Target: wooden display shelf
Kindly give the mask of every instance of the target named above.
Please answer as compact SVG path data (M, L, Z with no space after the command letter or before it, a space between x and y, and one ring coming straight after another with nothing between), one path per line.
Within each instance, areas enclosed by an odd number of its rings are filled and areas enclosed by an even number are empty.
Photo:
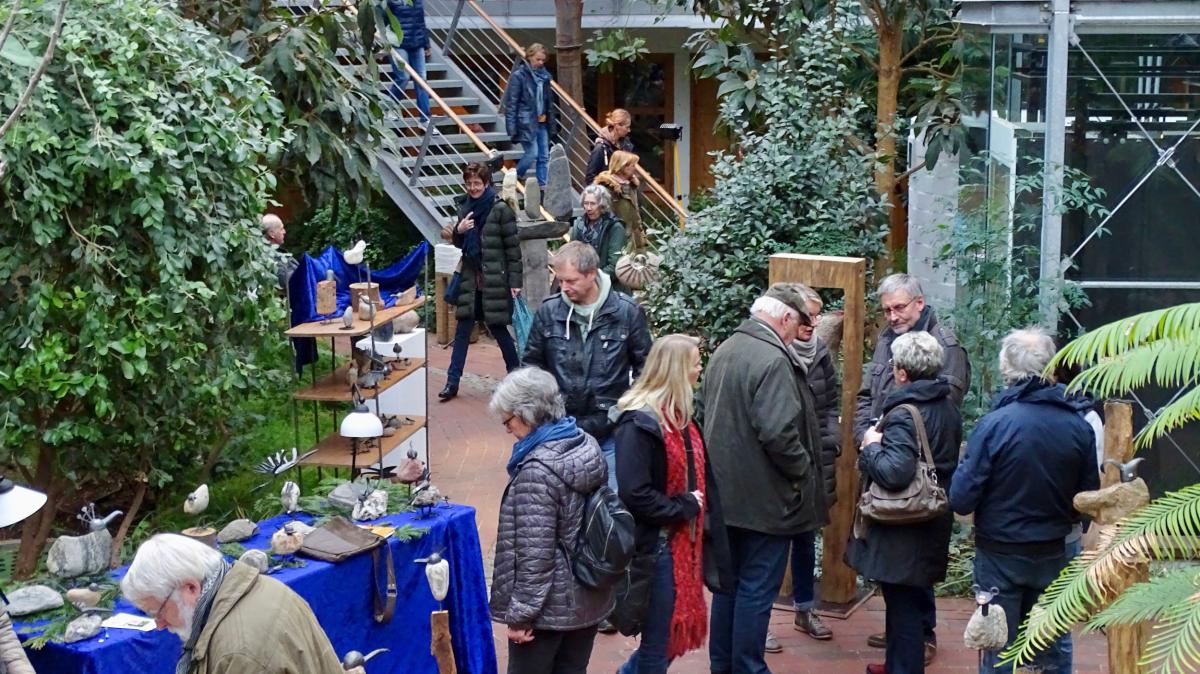
M317 451L300 461L300 465L307 465L338 468L351 466L353 463L360 467L365 468L378 462L381 456L385 457L403 442L409 439L420 429L425 427L426 417L411 415L403 415L415 420L415 423L399 428L393 436L377 438L382 447L382 452L373 446L374 439L360 439L358 444L371 446L369 450L360 451L356 460L352 453L352 440L341 436L336 432L323 439L314 447Z
M324 324L320 321L316 321L300 324L286 331L286 335L293 338L304 337L322 338L335 337L360 337L368 334L371 330L371 322L357 317L357 313L350 329L343 329L341 317L335 317L329 324ZM374 322L376 328L410 311L417 309L425 303L426 297L422 295L413 302L394 306L377 312Z
M297 390L293 395L296 400L339 402L348 402L354 400L351 388L346 382L346 374L351 363L348 362L335 369L333 373L317 380L314 384ZM361 394L369 399L384 392L424 366L425 358L409 358L409 365L389 373L379 383L378 388L370 389L360 389Z

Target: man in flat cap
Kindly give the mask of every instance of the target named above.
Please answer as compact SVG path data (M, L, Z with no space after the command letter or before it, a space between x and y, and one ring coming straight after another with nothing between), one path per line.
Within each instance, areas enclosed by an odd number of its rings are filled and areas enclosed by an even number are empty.
M762 674L770 672L764 660L764 645L772 604L782 582L792 537L819 528L825 508L820 463L820 441L814 401L799 357L790 347L802 326L810 322L803 293L795 284L774 284L751 306L750 315L711 356L700 394L708 456L720 491L735 582L713 596L710 634L710 666L712 674Z

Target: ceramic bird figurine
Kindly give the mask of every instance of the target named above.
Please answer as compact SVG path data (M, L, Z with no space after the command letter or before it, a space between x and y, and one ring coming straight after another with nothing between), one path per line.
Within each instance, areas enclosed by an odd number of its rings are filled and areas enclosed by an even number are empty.
M196 516L204 512L209 503L209 490L207 484L202 484L188 495L183 507L186 514Z
M347 330L352 329L354 321L354 319L352 307L348 306L342 315L342 319L343 325L342 329Z
M300 496L300 490L298 485L294 482L286 480L281 491L281 502L285 513L292 514L298 510L298 500Z
M353 247L345 251L343 255L343 258L346 264L355 265L362 263L365 249L367 245L364 240L359 240Z
M437 552L433 552L426 558L414 560L426 564L425 572L433 596L439 603L444 600L447 594L450 580L449 563Z
M1145 459L1141 457L1133 459L1127 463L1122 463L1114 459L1107 459L1102 466L1102 470L1111 464L1118 468L1121 483L1127 483L1131 482L1138 477L1138 467Z
M102 518L97 516L94 503L90 503L81 509L76 518L86 524L89 532L94 532L103 530L118 517L124 514L123 511L117 510Z

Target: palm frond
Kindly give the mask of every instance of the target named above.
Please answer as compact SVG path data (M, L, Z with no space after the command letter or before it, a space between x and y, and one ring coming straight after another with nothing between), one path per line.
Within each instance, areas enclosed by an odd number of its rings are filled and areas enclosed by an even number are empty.
M1194 672L1200 670L1200 600L1194 595L1186 601L1175 605L1162 613L1154 627L1140 662L1160 672Z
M1190 601L1200 590L1200 567L1187 567L1173 570L1162 576L1130 586L1110 605L1095 615L1087 624L1089 631L1116 625L1133 625L1145 621L1157 620L1171 607Z
M1003 655L1005 662L1027 663L1075 624L1083 621L1110 602L1123 590L1124 569L1155 559L1175 559L1178 555L1193 556L1200 551L1200 483L1167 494L1102 532L1097 548L1085 551L1075 558L1045 590L1023 625L1017 637Z
M1083 389L1098 398L1106 398L1151 384L1169 388L1176 388L1195 382L1200 374L1200 331L1188 340L1169 338L1156 341L1139 346L1091 366L1079 375L1072 384L1072 389Z
M1162 436L1193 421L1200 420L1200 387L1195 387L1158 412L1154 419L1138 434L1136 440L1139 447L1148 446L1154 439Z
M1165 339L1187 340L1200 333L1200 303L1191 303L1138 314L1094 329L1074 340L1060 351L1055 358L1051 369L1059 363L1071 365L1095 363L1107 358L1115 357L1144 344Z

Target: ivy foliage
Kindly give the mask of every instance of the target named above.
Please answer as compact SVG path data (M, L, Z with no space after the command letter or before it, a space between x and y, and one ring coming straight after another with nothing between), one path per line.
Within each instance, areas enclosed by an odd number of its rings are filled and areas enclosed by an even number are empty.
M649 52L644 38L629 35L625 29L617 29L606 32L596 30L589 41L589 45L584 51L589 67L595 68L601 73L609 73L613 71L614 65L623 62L633 63Z
M274 281L275 259L262 238L257 221L276 182L269 170L288 144L281 108L266 82L242 66L219 41L164 2L150 0L72 3L56 55L24 114L0 142L8 170L0 180L0 440L0 463L19 468L22 479L51 496L41 518L47 531L58 501L81 489L141 473L158 486L192 470L216 435L231 401L263 386L269 373L261 365L268 349L284 347L274 335L284 311ZM25 2L15 18L14 33L33 51L43 47L50 2ZM25 83L25 75L0 68L0 95L9 106ZM24 573L31 562L23 547Z
M774 58L763 63L756 77L756 114L766 121L761 125L751 125L745 105L729 97L723 99L720 113L726 126L733 130L737 153L717 152L712 169L716 182L706 206L695 212L685 228L655 242L662 257L662 280L650 288L646 307L657 331L700 333L712 344L725 339L745 316L753 300L767 285L768 256L781 252L875 258L882 250L881 203L872 186L873 159L846 140L864 103L845 87L846 65L851 52L825 24L811 22L794 12L771 31L772 45L786 45L786 54L772 46Z

